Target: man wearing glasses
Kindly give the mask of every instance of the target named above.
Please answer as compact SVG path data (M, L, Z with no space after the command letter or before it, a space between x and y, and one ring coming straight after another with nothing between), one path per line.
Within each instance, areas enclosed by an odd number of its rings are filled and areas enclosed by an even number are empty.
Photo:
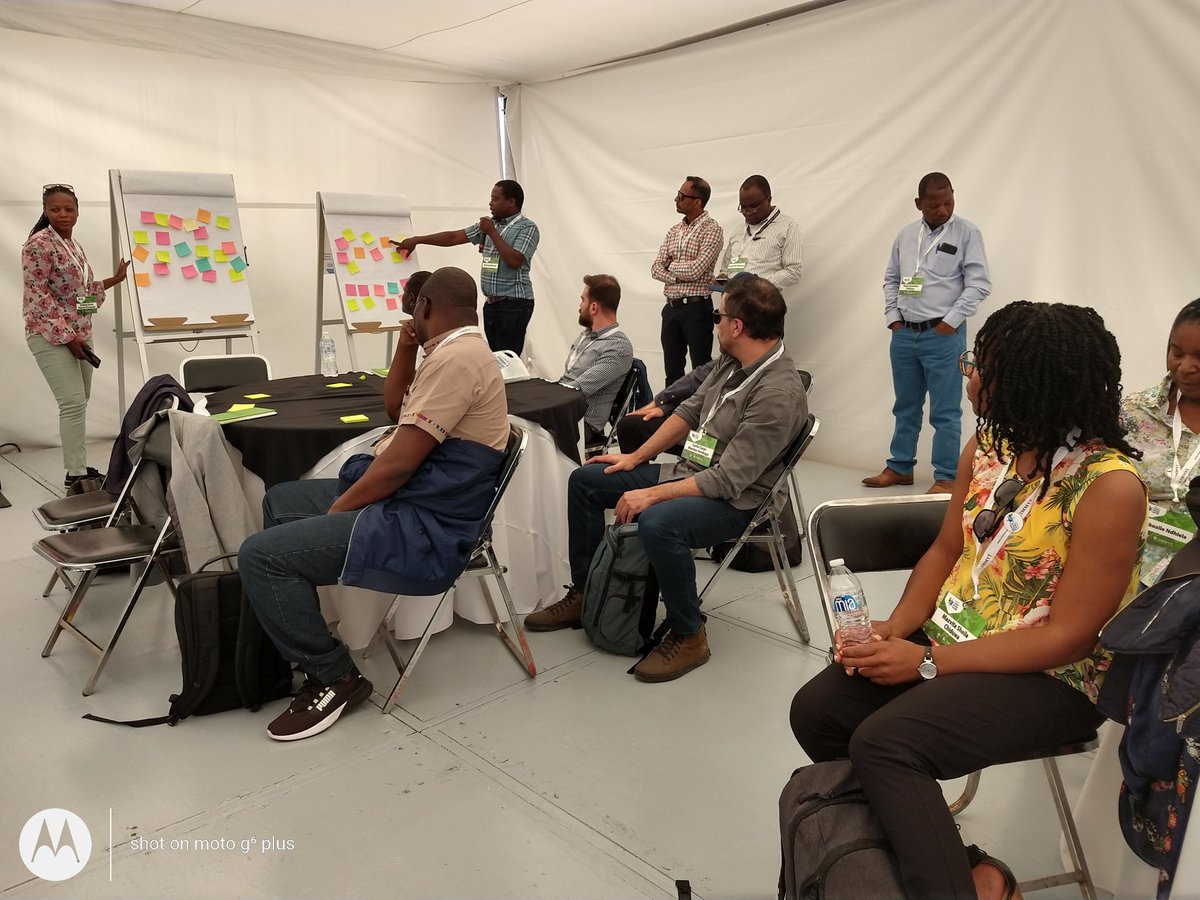
M802 267L801 242L798 224L772 204L771 189L768 180L762 175L751 175L740 187L738 212L744 217L745 226L731 229L718 279L718 283L744 272L763 277L782 290L799 281Z
M803 385L782 341L786 305L778 289L762 278L749 276L731 283L713 317L722 356L700 389L665 420L657 432L633 453L598 456L572 473L568 487L569 559L573 582L563 599L525 618L525 628L544 632L581 624L582 592L592 558L605 533L605 509L614 509L617 522L638 522L640 539L660 584L669 630L662 643L632 670L639 681L660 682L676 679L708 661L710 653L700 608L692 550L738 537L782 472L783 452L799 433L809 414ZM661 452L682 442L684 449L680 462L659 466L650 462Z
M684 218L669 230L651 266L651 277L663 283L666 302L662 312L661 340L664 359L665 383L669 385L684 375L686 358L690 354L692 367L696 368L711 359L713 325L712 318L713 309L710 285L723 245L724 237L721 226L704 210L712 192L709 183L696 176L688 176L675 197L676 209Z
M862 479L866 487L879 488L912 484L926 392L930 400L930 422L934 429L931 458L935 480L928 493L952 493L961 446L962 384L958 369L959 356L966 350L966 322L992 290L981 232L972 222L954 216L954 192L948 176L935 171L921 178L915 203L923 218L902 228L894 242L884 280L885 324L890 330L890 358L895 398L893 409L895 423L888 461L880 474Z

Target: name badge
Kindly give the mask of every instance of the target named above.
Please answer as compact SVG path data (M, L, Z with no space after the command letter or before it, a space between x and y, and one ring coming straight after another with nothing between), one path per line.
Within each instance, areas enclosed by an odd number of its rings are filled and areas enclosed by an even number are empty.
M905 276L900 279L899 292L900 296L913 297L918 297L922 294L924 278L921 276Z
M98 298L94 295L81 295L77 297L76 306L77 313L87 315L95 314L98 310Z
M930 618L923 627L924 632L935 642L940 645L962 642L976 639L982 635L987 623L982 615L948 590L940 599Z
M693 430L689 434L684 446L682 457L703 467L709 467L712 462L718 440L712 436L706 435L703 431Z
M499 254L492 254L483 258L481 268L482 272L490 272L494 273L498 271L500 260Z
M737 273L744 272L748 263L748 257L744 255L731 258L727 270L730 275Z

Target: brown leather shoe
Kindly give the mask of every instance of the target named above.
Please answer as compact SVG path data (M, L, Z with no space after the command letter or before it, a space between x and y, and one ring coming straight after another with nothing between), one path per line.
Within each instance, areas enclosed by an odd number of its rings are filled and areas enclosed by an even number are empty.
M942 480L940 479L935 481L931 487L925 492L928 494L952 493L954 489L954 481L950 480Z
M582 594L568 585L566 593L562 599L545 608L529 614L524 621L525 630L542 632L558 630L569 627L576 628L581 627L582 606L583 600Z
M638 680L646 682L663 682L673 680L682 676L707 662L711 655L703 625L696 634L682 636L669 631L657 648L648 656L634 667L633 672Z
M904 475L886 466L879 475L864 478L861 483L867 487L876 488L885 488L899 485L903 486L912 485L914 481L912 474Z

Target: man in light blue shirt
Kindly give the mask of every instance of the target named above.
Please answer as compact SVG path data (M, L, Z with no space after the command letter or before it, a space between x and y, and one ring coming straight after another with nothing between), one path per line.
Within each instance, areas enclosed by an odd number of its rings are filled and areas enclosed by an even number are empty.
M934 429L932 456L935 483L928 493L952 492L961 445L962 383L957 360L966 347L966 322L992 290L981 232L973 223L954 215L954 192L948 176L936 171L921 178L915 203L923 218L902 228L893 245L884 280L885 320L891 334L890 357L895 397L893 412L895 423L889 458L882 472L861 481L870 488L912 484L926 391L930 399L930 422Z

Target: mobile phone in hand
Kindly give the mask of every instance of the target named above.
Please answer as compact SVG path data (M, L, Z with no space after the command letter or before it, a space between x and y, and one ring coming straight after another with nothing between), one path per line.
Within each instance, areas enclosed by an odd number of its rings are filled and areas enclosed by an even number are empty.
M88 345L82 343L81 348L84 360L95 368L100 368L101 360Z

